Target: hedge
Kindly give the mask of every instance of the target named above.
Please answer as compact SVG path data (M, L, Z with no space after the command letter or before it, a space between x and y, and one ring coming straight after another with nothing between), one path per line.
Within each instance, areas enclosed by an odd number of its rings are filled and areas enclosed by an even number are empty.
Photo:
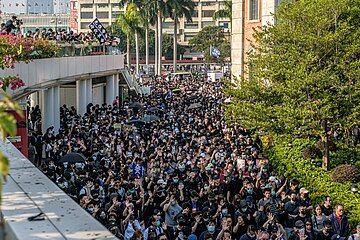
M310 161L303 158L302 152L305 147L313 145L313 141L306 139L290 139L283 136L273 142L273 146L266 150L270 161L278 173L282 173L286 178L295 178L299 180L301 185L309 190L311 198L314 204L317 203L322 203L325 196L331 196L333 204L339 204L343 205L348 216L352 229L360 222L360 193L355 194L351 192L351 183L337 183L332 180L330 173L314 165Z

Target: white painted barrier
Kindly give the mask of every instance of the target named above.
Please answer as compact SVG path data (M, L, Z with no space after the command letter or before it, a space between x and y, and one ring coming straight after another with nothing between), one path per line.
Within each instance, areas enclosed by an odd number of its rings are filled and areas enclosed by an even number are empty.
M22 62L16 63L14 69L10 69L0 70L0 76L17 75L25 82L25 86L15 91L10 91L9 94L15 94L19 91L23 91L24 89L38 86L41 87L47 84L62 80L75 80L74 77L88 75L98 74L102 72L124 69L124 55L96 55L94 56L62 57L60 58L36 59L28 63Z
M2 211L5 221L5 230L7 235L6 240L39 240L43 239L60 240L104 240L108 239L113 240L117 239L102 225L83 209L60 189L16 149L11 143L0 141L0 150L10 159L10 174L3 189ZM28 221L28 217L36 215L42 211L45 215L45 220L41 221Z

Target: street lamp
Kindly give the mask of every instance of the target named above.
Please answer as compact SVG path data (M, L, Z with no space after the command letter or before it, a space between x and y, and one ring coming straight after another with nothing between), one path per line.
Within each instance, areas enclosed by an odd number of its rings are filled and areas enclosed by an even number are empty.
M353 183L351 188L351 192L354 194L358 192L358 191L357 187L355 183Z
M63 22L59 19L57 18L60 16L54 15L55 19L51 19L50 22L51 23L55 23L55 32L57 32L58 24L61 24Z

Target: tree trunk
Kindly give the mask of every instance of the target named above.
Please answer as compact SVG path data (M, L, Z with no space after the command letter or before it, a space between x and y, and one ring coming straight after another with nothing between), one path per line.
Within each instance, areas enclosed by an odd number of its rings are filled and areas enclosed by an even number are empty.
M154 62L155 60L154 65L154 74L157 75L158 71L157 72L158 66L158 25L156 20L155 27L155 38L154 36L155 42L155 55Z
M322 167L324 170L328 170L329 162L329 145L328 140L329 142L328 133L328 124L327 120L323 120L322 122L322 126L324 129L324 135L320 138L322 138L322 142L324 143L323 162Z
M157 20L158 26L158 75L161 76L162 68L162 61L161 63L162 57L162 15L160 9L158 11L158 22Z
M174 27L173 44L173 70L175 74L177 70L177 17L175 11L174 14Z
M130 36L127 36L127 61L128 69L132 68L131 67L131 60L130 45Z
M138 33L139 32L135 31L135 38L136 54L136 73L138 76L139 72L139 42Z
M149 64L149 35L148 37L149 33L149 28L150 27L146 26L145 31L145 43L146 47L145 45L146 54L145 59L146 57L145 61L147 72L148 74Z

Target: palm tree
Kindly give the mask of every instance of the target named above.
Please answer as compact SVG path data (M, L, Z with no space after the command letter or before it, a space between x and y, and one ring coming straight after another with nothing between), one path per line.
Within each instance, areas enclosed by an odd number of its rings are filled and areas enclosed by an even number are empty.
M232 16L232 1L230 0L225 0L224 3L224 8L219 10L214 13L213 18L215 20L217 20L223 18L229 18L231 22Z
M149 30L150 26L154 26L156 22L156 1L152 0L120 0L120 6L123 7L127 4L131 3L136 4L137 7L139 11L141 19L141 23L142 25L145 29L145 52L146 50L145 57L146 65L148 68L149 64Z
M177 33L178 19L182 17L185 17L187 22L191 22L192 20L192 16L195 8L195 4L193 0L169 0L168 3L169 12L170 16L174 21L174 29L173 42L174 46L173 47L173 64L174 72L176 72L177 66Z
M137 7L135 3L130 3L128 4L127 4L125 13L120 15L117 21L121 28L124 33L126 34L127 38L127 59L129 69L131 66L131 61L130 44L130 40L133 35L135 35L136 61L136 72L138 75L139 71L139 53L138 34L141 28L140 29L141 24L141 20L139 12Z

